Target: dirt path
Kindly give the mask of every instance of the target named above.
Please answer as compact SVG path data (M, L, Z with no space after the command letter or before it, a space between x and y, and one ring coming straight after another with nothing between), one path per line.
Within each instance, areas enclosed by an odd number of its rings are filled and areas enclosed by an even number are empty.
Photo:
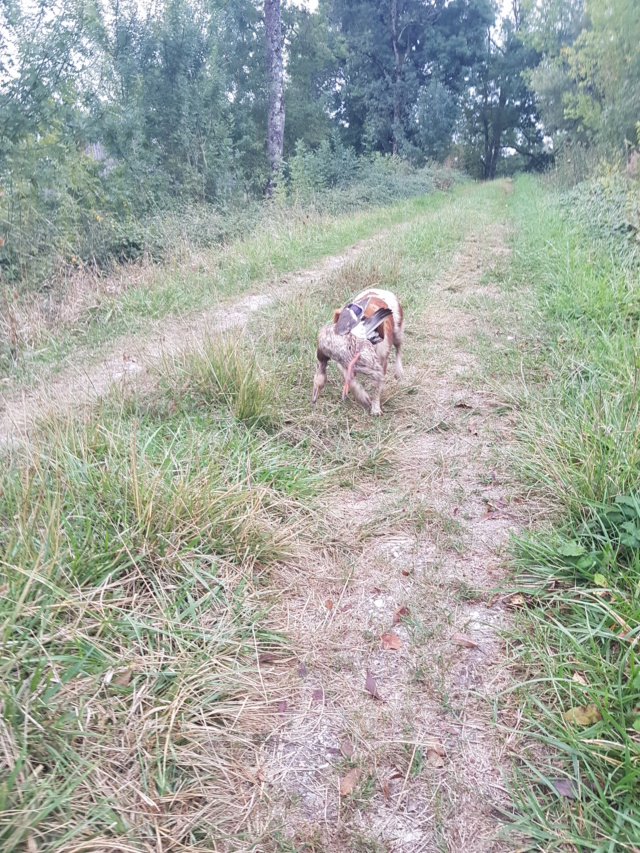
M296 294L322 281L366 250L373 241L369 238L353 245L340 254L326 258L314 268L282 276L274 281L263 283L250 294L239 300L227 301L209 310L174 320L169 319L154 323L148 333L141 337L129 337L118 339L108 352L95 362L88 362L86 352L79 352L68 367L52 381L39 383L36 388L18 393L10 391L4 398L0 397L0 446L25 438L38 419L47 415L92 404L106 394L115 383L130 385L140 380L153 363L185 351L208 335L245 326L250 316L259 310L267 307L285 294Z
M479 334L494 335L486 312L470 301L500 299L497 287L481 282L507 254L500 229L489 238L470 235L436 288L431 306L420 320L412 319L413 335L426 340L423 364L407 364L407 380L418 386L412 429L399 418L396 445L397 460L386 481L363 479L356 491L341 491L326 509L326 537L321 546L312 545L295 571L282 578L281 618L303 663L281 698L282 724L264 746L262 772L272 804L296 850L348 851L495 851L513 849L495 837L501 806L509 807L501 773L505 746L491 724L491 700L501 685L502 642L498 634L508 614L489 592L504 574L501 551L516 523L507 474L500 464L498 447L510 440L510 408L492 390L470 345ZM383 649L381 638L386 633L388 642L402 647ZM340 779L350 794L340 797Z
M279 688L280 725L262 741L260 764L252 772L257 784L248 796L246 838L269 837L264 846L248 845L246 850L339 853L345 851L486 853L513 848L496 837L501 813L510 807L503 780L505 743L492 724L492 700L506 681L500 629L508 622L508 610L490 593L505 572L503 550L510 534L523 521L501 453L511 438L511 408L494 388L482 359L480 341L496 340L494 307L502 300L494 275L507 254L504 229L480 234L481 225L472 223L466 240L432 290L432 298L423 316L409 318L412 358L405 361L405 381L417 392L397 407L388 399L385 416L394 420L393 461L385 478L363 475L355 490L340 489L328 502L316 536L300 543L299 559L274 579L280 591L273 622L283 627L301 664L282 678L276 664L263 663L265 680ZM147 338L122 340L97 364L83 368L79 361L47 387L5 402L0 415L0 443L23 438L45 412L94 403L116 383L138 382L154 361L180 353L207 334L244 326L252 315L286 295L319 286L373 244L370 238L310 270L284 277L237 301L196 316L158 324ZM280 825L283 845L275 842L272 827Z

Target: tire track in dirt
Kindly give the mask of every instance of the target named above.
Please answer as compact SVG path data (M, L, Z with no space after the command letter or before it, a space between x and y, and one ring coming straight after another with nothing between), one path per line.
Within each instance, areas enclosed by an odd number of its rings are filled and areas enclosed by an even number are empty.
M225 302L207 311L174 320L156 321L144 336L129 336L118 340L100 360L92 364L82 363L83 353L76 355L62 374L47 382L40 382L35 389L7 395L1 402L0 419L0 447L25 440L38 420L48 416L93 405L114 386L129 387L142 381L150 366L164 358L170 358L196 346L205 337L244 327L253 314L271 305L286 294L295 294L319 283L363 253L380 235L354 244L341 253L326 258L317 266L295 273L282 275L278 279L262 284L256 291L238 300Z
M281 619L303 664L281 695L286 707L281 725L264 744L262 774L269 783L272 820L280 821L294 843L325 851L360 849L413 853L439 850L492 852L513 848L495 837L501 814L511 806L502 778L505 745L491 723L491 700L507 680L500 668L505 658L499 632L508 622L507 611L489 593L504 574L502 551L512 531L519 528L518 507L507 502L512 487L508 470L496 457L497 447L509 442L512 425L507 404L482 376L482 366L468 344L479 334L496 334L475 301L501 299L497 286L482 281L507 254L500 225L490 235L470 234L445 275L435 284L433 300L422 317L409 321L414 336L424 340L423 365L406 363L404 379L419 389L417 397L403 397L401 410L387 400L386 415L398 419L396 463L387 480L364 479L356 493L341 491L326 503L326 536L321 547L311 547L294 570L282 575ZM358 775L351 796L339 796L339 780L355 767ZM399 650L382 650L380 635L394 633L403 645ZM371 672L382 700L375 700L365 688L366 673ZM402 620L393 624L401 607L407 608ZM408 400L414 411L403 419Z

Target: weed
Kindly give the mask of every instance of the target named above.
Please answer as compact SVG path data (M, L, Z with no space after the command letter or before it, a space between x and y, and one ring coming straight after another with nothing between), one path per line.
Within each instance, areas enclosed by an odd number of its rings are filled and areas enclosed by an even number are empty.
M633 850L640 835L640 817L637 810L640 679L635 643L640 627L638 585L640 581L639 416L637 324L628 324L630 308L640 297L638 281L629 252L599 244L581 216L574 191L570 220L556 197L538 194L535 183L522 181L511 203L523 238L514 249L511 284L533 282L535 302L527 310L538 313L542 343L533 357L523 353L521 374L525 378L519 452L523 474L555 507L555 529L519 538L516 545L517 584L528 604L513 632L511 652L517 678L513 688L527 720L526 736L546 746L547 756L534 749L510 787L519 813L514 822L542 849ZM577 723L575 713L590 706L592 713Z

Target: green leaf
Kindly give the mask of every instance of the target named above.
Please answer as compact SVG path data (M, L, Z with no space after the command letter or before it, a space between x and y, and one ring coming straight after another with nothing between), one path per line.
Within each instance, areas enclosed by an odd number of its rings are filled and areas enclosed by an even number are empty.
M620 495L613 500L616 504L630 507L638 511L639 507L637 498L632 496Z
M633 729L640 732L640 716L634 720L633 727Z
M560 545L557 550L560 555L568 557L579 557L585 553L585 548L580 543L573 541L568 541Z
M608 585L605 576L597 572L593 577L594 582L597 586L601 587L605 587Z

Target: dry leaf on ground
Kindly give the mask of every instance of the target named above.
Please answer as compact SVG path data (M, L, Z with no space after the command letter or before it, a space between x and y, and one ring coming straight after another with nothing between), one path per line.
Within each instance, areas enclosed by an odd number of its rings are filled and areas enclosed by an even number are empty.
M427 759L427 763L431 766L436 767L443 767L445 764L444 758L436 749L432 748L428 748L426 752Z
M120 686L127 686L130 682L133 674L133 670L129 668L117 674L113 678L113 684Z
M381 700L381 697L378 692L376 682L373 675L370 671L367 671L366 676L365 687L368 692L376 699Z
M408 606L401 606L395 610L393 615L392 624L395 625L399 623L403 617L409 615L410 612Z
M325 605L326 609L331 610L333 609L333 602L330 598L325 601Z
M574 672L572 679L574 682L579 684L583 686L588 686L588 684L586 680L582 674L578 672Z
M508 605L512 607L523 607L525 603L524 597L520 594L513 594L508 600Z
M477 646L477 643L476 643L463 633L457 633L453 635L452 640L453 643L467 648L473 648Z
M573 707L564 712L562 715L566 722L573 723L582 726L590 726L598 722L602 719L601 711L595 703L590 703L584 706L579 706Z
M578 785L574 780L564 779L558 779L554 780L550 780L551 784L558 794L564 797L574 799L578 799Z
M397 650L401 648L403 644L400 638L396 634L390 633L383 633L381 638L382 642L382 650Z
M357 784L359 778L360 772L359 768L352 768L340 782L340 796L348 796L354 789Z
M341 741L340 748L342 753L345 757L350 758L354 755L355 750L353 744L347 737Z

